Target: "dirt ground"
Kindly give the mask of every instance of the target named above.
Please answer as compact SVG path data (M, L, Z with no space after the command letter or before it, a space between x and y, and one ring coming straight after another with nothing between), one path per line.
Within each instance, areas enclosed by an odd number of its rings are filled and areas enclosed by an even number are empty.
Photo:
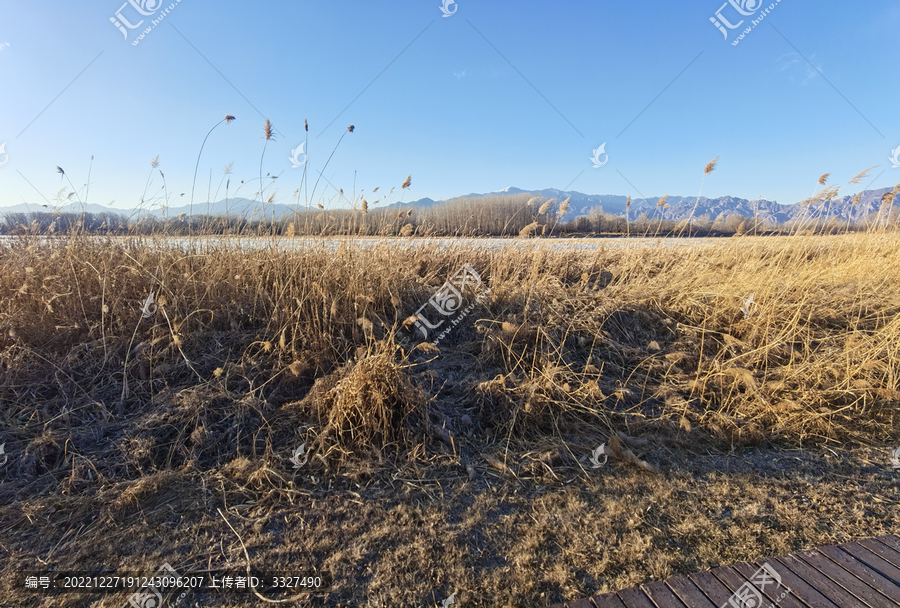
M584 460L585 469L554 454L545 458L495 451L494 459L507 458L508 472L475 456L469 460L474 480L449 449L433 456L430 466L397 464L329 475L322 464L296 470L284 457L239 455L216 473L203 473L190 464L76 494L61 492L20 503L4 490L0 518L4 557L2 603L11 606L123 606L129 594L47 596L14 588L13 575L22 570L91 570L95 568L152 573L165 562L183 575L210 570L244 570L247 564L240 540L222 518L226 518L245 544L253 569L290 572L329 571L334 581L328 593L286 603L291 606L438 606L453 594L456 606L541 606L701 570L894 531L900 526L900 471L891 471L888 448L811 451L751 447L730 453L696 453L685 440L665 442L643 451L640 456L660 467L659 475L613 460L596 469L586 460L592 446L568 446ZM254 595L192 592L183 599L182 606L263 606ZM112 429L97 428L95 434L112 433Z

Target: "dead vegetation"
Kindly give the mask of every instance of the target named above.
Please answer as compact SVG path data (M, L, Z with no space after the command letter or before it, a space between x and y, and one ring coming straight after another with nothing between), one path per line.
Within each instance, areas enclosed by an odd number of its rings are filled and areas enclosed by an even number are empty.
M461 605L547 605L566 598L851 535L875 534L897 523L897 496L884 462L864 461L899 439L900 258L890 234L858 236L772 239L746 237L703 248L603 248L589 252L556 252L538 248L340 247L283 251L273 245L240 251L197 240L181 247L155 240L75 238L48 241L27 237L0 245L0 437L10 461L0 469L0 544L9 564L41 570L46 563L154 570L167 559L180 570L245 563L239 543L214 510L219 507L251 539L250 555L293 569L288 542L303 543L305 567L331 569L337 585L325 605L435 605L459 587ZM404 323L466 262L492 291L435 347ZM800 454L818 489L782 474L768 462L786 453ZM602 468L591 465L592 450L607 441L612 456ZM800 449L839 456L833 464L818 464ZM298 468L289 459L302 443L308 459ZM838 490L848 475L858 476L857 490ZM106 534L122 543L83 544ZM756 467L741 465L741 454L756 454ZM182 537L153 529L177 525ZM842 499L853 507L836 516Z

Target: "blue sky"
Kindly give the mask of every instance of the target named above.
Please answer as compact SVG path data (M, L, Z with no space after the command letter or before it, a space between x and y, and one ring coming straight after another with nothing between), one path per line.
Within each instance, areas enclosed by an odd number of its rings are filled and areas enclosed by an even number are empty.
M0 205L44 202L68 184L55 172L58 164L90 203L133 208L140 200L157 154L169 193L188 193L172 205L187 204L198 150L209 129L229 113L238 119L213 131L201 157L196 202L205 201L211 171L214 192L228 163L234 161L232 184L258 178L265 117L277 128L276 139L266 145L262 172L280 175L265 193L286 204L300 183L302 170L291 168L290 152L304 142L303 120L309 120L308 167L320 172L345 128L354 123L325 171L319 191L331 199L337 191L388 190L413 174L406 200L493 191L509 186L531 189L568 187L588 194L697 195L706 163L719 155L718 169L704 181L703 196L729 195L791 203L811 195L820 174L830 172L836 185L874 164L872 189L900 183L900 171L888 159L900 143L896 39L900 26L900 5L894 0L859 3L781 0L737 46L730 44L769 4L753 12L754 0L733 0L751 15L726 38L710 21L724 0L614 2L606 0L556 2L459 0L443 18L442 0L245 2L182 0L135 46L130 42L172 2L133 0L152 16L125 37L110 20L125 0L50 1L0 0L0 139L8 156L0 155ZM607 142L603 167L593 169L592 150ZM142 17L130 4L119 12L134 25ZM734 25L742 16L729 4L720 13ZM257 186L251 182L238 193L252 198ZM163 184L157 172L148 191L152 194Z

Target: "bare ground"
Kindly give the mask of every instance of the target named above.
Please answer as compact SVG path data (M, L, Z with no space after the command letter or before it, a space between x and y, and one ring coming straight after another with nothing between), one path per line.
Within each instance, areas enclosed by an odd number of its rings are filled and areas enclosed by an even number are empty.
M121 606L128 595L44 597L12 588L10 576L18 570L89 570L95 567L151 573L166 561L182 573L219 569L242 570L246 563L240 542L215 509L221 509L244 541L253 566L278 571L325 570L335 578L330 593L288 605L331 606L435 606L455 592L456 605L537 607L696 571L894 531L900 526L900 483L887 462L888 450L857 449L824 452L749 448L730 454L693 454L688 446L672 444L651 449L644 456L662 467L660 476L614 462L586 474L574 466L551 467L559 482L544 474L503 474L478 461L473 481L449 452L435 457L433 465L328 477L321 468L297 473L282 459L237 457L216 473L203 473L190 466L104 486L98 493L60 494L2 507L4 562L3 605L42 606ZM188 606L248 606L262 603L252 595L193 594L185 598Z

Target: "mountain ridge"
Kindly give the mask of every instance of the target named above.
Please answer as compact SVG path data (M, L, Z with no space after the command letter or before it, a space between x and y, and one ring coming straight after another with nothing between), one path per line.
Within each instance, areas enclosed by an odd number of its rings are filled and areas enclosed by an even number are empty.
M893 188L884 188L860 192L856 205L850 195L834 199L827 203L820 201L782 204L764 199L749 200L731 196L711 198L691 196L668 196L664 208L656 206L662 197L653 197L632 199L630 208L626 208L626 195L599 194L590 195L575 191L563 191L556 189L526 190L511 186L500 190L487 193L472 193L438 201L427 197L408 202L395 202L383 207L369 207L373 211L382 208L424 208L463 199L524 195L538 196L560 202L568 198L570 202L568 211L561 219L564 223L585 216L604 214L627 217L633 221L645 214L649 220L659 219L679 221L689 217L715 219L735 215L755 217L776 223L783 223L803 217L857 222L880 209L882 196ZM262 218L263 207L256 201L244 198L198 203L192 206L194 216L211 215L218 216L229 215L253 219ZM64 213L110 213L126 217L151 216L161 218L165 215L160 208L148 209L117 209L95 204L69 203L55 210ZM305 205L265 204L265 217L285 218L295 211L305 211ZM0 216L18 213L35 213L52 211L48 206L24 203L0 208ZM168 208L165 212L166 219L192 213L190 205Z

